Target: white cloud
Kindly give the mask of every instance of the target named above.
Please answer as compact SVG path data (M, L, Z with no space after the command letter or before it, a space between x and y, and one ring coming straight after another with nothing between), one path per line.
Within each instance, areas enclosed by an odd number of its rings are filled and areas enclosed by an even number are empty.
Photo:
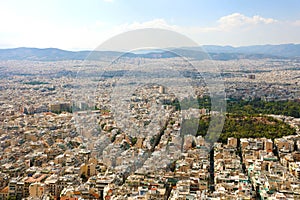
M239 13L234 13L229 15L221 17L218 21L220 29L221 28L226 29L230 28L243 26L248 25L266 24L270 24L278 22L277 20L270 18L265 18L258 15L252 16L254 17L249 17Z
M152 20L143 22L136 22L123 24L114 28L119 31L126 31L138 29L149 28L159 28L164 29L175 30L179 28L179 27L175 25L171 25L167 23L164 19L156 19Z
M224 16L217 20L217 25L209 27L193 26L181 26L173 25L168 23L163 19L155 19L150 21L129 23L123 24L115 28L119 32L137 29L144 28L160 28L183 32L194 33L206 33L213 32L228 31L234 29L241 28L239 27L249 28L261 25L265 25L277 23L278 21L274 19L270 18L265 18L257 15L250 17L244 15L239 13L234 13L229 15Z
M185 35L196 41L200 44L209 44L232 45L238 46L243 45L273 43L300 43L300 20L294 21L281 21L256 15L254 16L247 16L240 13L234 13L220 18L216 21L215 25L206 27L200 26L180 26L168 23L166 20L160 18L142 22L137 22L123 24L115 26L101 21L96 21L90 24L84 25L57 24L50 21L46 21L41 19L22 16L4 9L0 9L0 44L0 48L25 46L38 47L54 47L66 49L91 49L95 48L107 39L122 32L132 30L144 28L161 28L176 31Z

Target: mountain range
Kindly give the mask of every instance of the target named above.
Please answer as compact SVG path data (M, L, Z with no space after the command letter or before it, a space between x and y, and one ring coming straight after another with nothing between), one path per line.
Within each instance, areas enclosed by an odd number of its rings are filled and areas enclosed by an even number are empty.
M47 48L43 49L35 48L27 48L25 47L9 49L0 49L0 60L21 60L44 61L76 60L85 60L89 55L89 59L94 60L100 60L109 57L117 57L121 56L130 57L157 58L168 58L182 56L200 60L210 58L216 60L229 60L246 58L247 59L275 58L280 59L289 59L300 58L300 44L281 44L279 45L265 45L245 46L239 47L225 46L209 45L194 47L171 48L168 50L163 51L159 50L147 51L143 53L139 53L114 51L70 51L53 48Z

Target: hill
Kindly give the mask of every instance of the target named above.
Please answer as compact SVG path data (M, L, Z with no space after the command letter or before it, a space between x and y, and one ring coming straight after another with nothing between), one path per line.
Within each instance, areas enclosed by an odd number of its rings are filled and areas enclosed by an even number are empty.
M27 48L25 47L9 49L0 49L0 60L21 60L44 61L76 60L85 60L89 55L89 59L94 60L99 60L112 57L115 58L120 56L131 57L154 58L169 58L182 56L194 59L201 60L205 59L222 60L249 59L276 58L282 59L285 58L300 58L300 44L283 44L281 45L262 45L239 47L210 45L195 47L171 48L167 51L160 51L154 50L153 52L149 51L144 53L140 53L111 51L70 51L53 48L47 48L43 49L35 48Z
M261 54L275 56L291 58L300 57L300 44L281 44L277 45L264 45L244 46L240 47L224 46L209 45L203 46L203 50L204 48L207 52L220 53L232 53L253 54Z

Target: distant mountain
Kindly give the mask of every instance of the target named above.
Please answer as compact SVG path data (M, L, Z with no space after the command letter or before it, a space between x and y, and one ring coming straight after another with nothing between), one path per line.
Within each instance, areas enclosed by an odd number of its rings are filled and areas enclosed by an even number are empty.
M172 49L170 50L181 56L188 57L199 60L207 59L220 60L227 60L246 59L255 59L272 58L276 59L280 58L284 58L283 57L265 54L254 53L250 53L228 52L216 51L218 52L208 51L202 47L193 47L191 48L186 48Z
M106 57L114 56L115 57L119 56L123 54L122 52L106 51L96 52L90 53L93 51L68 51L55 48L48 48L42 49L36 48L32 48L20 47L22 48L6 49L0 49L0 60L22 60L43 61L49 61L70 60L82 60L86 59L87 55L88 57L91 53L91 59L100 59ZM128 56L130 55L129 53Z
M115 51L68 51L55 48L47 48L43 49L35 48L28 48L0 49L0 60L22 60L45 61L76 60L83 60L88 57L92 60L99 60L112 57L112 58L116 58L120 56L129 57L158 58L169 58L183 56L199 60L211 58L215 60L224 60L243 59L247 58L250 59L273 58L300 58L300 44L283 44L281 45L262 45L238 47L226 46L207 45L200 47L174 48L168 49L171 51L160 51L156 50L136 53L127 53Z
M262 45L246 46L238 47L226 46L206 45L202 47L202 48L208 52L219 53L231 53L252 54L261 54L275 56L290 58L300 57L300 44L281 44L279 45ZM195 50L195 47L191 49Z
M8 49L0 49L0 59L3 60L60 60L72 58L79 57L79 60L82 56L83 60L88 54L88 52L77 52L67 51L59 49L53 48L40 49L36 48L30 48L20 47L22 48Z

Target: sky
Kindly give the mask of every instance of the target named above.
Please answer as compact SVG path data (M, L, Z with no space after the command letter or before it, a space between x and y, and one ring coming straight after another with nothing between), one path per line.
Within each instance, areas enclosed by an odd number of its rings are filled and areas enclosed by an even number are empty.
M30 47L45 48L59 48L69 50L92 50L108 39L123 32L144 28L160 28L178 32L190 38L200 45L224 45L239 46L267 44L300 43L300 1L296 0L42 0L8 0L0 0L0 48Z

